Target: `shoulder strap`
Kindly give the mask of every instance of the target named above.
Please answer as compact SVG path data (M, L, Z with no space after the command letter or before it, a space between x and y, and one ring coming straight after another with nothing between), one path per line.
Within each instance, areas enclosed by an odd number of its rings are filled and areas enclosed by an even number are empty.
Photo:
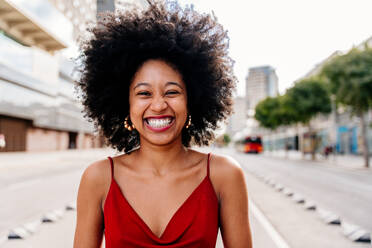
M211 153L208 153L208 156L207 161L208 159L207 164L207 175L209 179L210 171L209 173L210 169L210 157Z
M109 156L108 158L110 162L111 170L111 178L113 178L114 174L114 168L113 159Z

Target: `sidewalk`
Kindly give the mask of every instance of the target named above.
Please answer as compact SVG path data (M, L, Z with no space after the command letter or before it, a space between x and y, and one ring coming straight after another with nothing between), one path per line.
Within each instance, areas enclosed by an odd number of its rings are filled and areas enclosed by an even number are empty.
M288 151L287 153L283 150L279 150L277 151L265 151L262 155L269 157L275 157L284 159L297 160L316 162L320 164L326 166L342 168L352 170L371 170L371 165L368 169L364 167L364 158L360 155L344 155L340 154L334 155L333 154L329 155L327 159L320 154L316 154L316 161L311 160L311 154L306 154L304 158L300 151ZM371 158L369 163L371 164Z
M65 159L71 160L75 158L85 158L89 159L92 154L97 154L101 153L103 157L107 154L113 154L116 152L110 148L98 148L94 149L76 149L56 151L29 152L0 152L0 168L17 165L21 165L25 164L32 165L37 165L41 163L50 162L55 161L57 157L62 160L67 160Z

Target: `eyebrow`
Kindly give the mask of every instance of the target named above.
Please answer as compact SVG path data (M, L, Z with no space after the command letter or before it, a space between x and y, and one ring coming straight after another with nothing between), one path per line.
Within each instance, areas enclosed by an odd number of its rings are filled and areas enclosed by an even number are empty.
M182 85L176 82L168 82L167 81L166 86L169 85L175 85L182 89L184 88L181 86Z
M133 89L134 89L140 86L152 86L148 83L144 82L140 82L136 84ZM184 88L178 83L176 82L168 82L167 81L166 86L171 85L175 85L182 89Z
M133 89L137 88L138 87L143 85L146 86L150 86L149 83L143 82L139 82L141 83L137 83L134 87Z

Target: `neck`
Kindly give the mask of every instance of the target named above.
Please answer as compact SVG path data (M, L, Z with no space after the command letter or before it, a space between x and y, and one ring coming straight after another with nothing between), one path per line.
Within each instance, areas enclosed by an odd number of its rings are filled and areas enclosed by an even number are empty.
M145 169L149 169L155 174L159 175L163 175L168 173L176 167L179 167L180 163L185 159L189 151L186 147L184 147L181 140L180 140L173 143L161 146L148 143L149 142L141 142L141 147L136 151L136 156L140 162L141 166Z

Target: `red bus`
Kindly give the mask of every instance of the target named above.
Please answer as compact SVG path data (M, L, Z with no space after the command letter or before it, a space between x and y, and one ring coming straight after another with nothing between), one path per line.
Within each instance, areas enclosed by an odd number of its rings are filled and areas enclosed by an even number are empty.
M247 153L255 153L257 154L262 152L263 150L262 142L261 137L257 136L247 136L244 141L244 152Z

